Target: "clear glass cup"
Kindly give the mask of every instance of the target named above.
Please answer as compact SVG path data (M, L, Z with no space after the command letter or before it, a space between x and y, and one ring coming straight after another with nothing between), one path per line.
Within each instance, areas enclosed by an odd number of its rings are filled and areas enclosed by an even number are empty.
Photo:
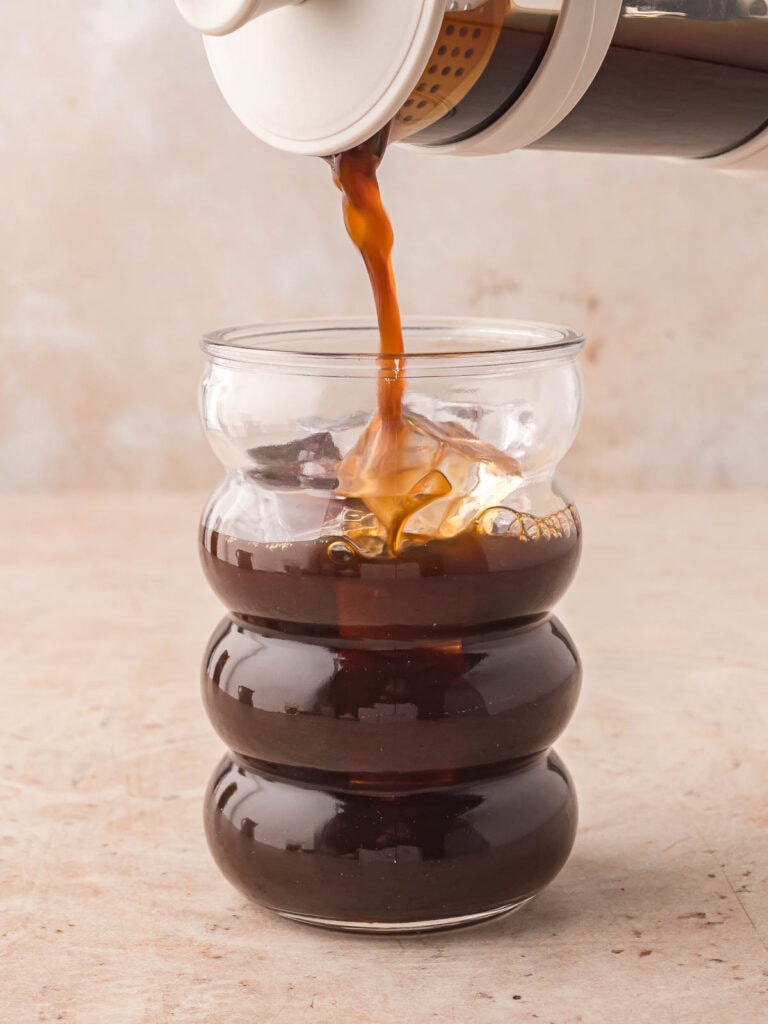
M577 805L569 775L551 746L571 717L581 682L581 665L572 641L551 610L576 573L582 531L576 509L555 483L555 470L575 438L582 405L582 380L576 356L584 340L572 331L546 325L482 320L412 320L405 323L406 362L378 359L376 325L361 320L237 328L208 335L203 342L208 359L201 400L205 432L227 473L202 514L201 559L209 582L228 610L205 654L201 684L207 713L229 750L215 772L205 799L205 825L210 848L223 873L242 892L271 910L302 922L356 930L416 931L476 922L519 907L555 877L569 855L576 829ZM380 437L373 430L381 377L406 372L398 473L359 480Z

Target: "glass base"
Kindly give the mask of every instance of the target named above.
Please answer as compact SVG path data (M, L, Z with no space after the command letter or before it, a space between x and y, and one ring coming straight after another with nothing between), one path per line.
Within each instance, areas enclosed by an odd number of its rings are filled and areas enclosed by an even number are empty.
M355 922L344 920L327 919L278 911L273 911L285 919L296 922L322 928L361 933L390 934L401 934L456 929L482 923L519 910L534 897L528 896L503 907L464 916L411 922Z

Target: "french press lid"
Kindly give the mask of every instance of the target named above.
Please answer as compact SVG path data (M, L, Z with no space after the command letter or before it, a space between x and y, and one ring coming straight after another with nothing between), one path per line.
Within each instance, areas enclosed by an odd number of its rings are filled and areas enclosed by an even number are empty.
M446 12L445 0L255 0L175 0L181 12L192 25L205 33L205 47L217 84L236 115L257 137L278 148L299 154L324 155L342 152L374 134L390 121L407 99L429 58Z

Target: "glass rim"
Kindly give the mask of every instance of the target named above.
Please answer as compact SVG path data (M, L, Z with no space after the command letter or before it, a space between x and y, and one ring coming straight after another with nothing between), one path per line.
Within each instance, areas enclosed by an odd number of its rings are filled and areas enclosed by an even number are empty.
M403 328L406 350L403 356L383 357L387 359L406 359L409 370L421 368L425 370L497 367L528 362L542 362L574 356L585 344L584 334L566 327L545 322L468 317L404 317ZM205 333L200 346L212 359L259 365L279 365L296 368L345 368L370 366L373 372L383 360L377 348L378 328L374 318L353 317L301 320L233 326Z

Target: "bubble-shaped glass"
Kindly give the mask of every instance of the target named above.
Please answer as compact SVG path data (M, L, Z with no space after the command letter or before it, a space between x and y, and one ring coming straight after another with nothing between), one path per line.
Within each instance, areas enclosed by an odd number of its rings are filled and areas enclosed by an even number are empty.
M580 688L581 664L568 634L551 612L575 574L581 547L580 517L555 482L555 470L575 438L581 412L580 335L561 328L524 322L413 320L405 322L406 360L380 361L376 325L365 321L321 322L229 329L204 338L208 360L201 400L205 433L227 472L202 515L201 552L207 579L228 610L206 651L201 684L209 717L230 751L215 772L206 797L206 830L213 855L230 882L259 903L291 919L347 929L409 931L472 923L519 907L556 876L570 852L576 828L576 804L570 777L551 746L569 720ZM375 413L381 375L406 374L397 465L371 475L370 456L382 440Z

